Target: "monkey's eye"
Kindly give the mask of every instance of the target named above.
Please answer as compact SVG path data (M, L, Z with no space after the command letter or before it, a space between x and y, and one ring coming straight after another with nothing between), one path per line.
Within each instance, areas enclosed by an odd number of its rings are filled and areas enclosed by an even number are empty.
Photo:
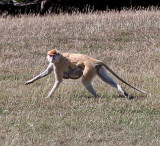
M48 55L51 57L56 56L54 55Z

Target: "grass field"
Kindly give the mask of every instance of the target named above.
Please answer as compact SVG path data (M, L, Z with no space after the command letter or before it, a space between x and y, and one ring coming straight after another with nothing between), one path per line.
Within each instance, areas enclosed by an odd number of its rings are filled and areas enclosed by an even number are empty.
M102 145L106 146L119 145L160 145L160 11L149 11L123 11L119 13L112 12L104 13L64 15L57 15L41 17L37 16L23 16L19 18L4 18L0 17L0 145L4 146L31 145L35 146L56 145L63 145L67 146L74 145L79 145L83 146L92 145ZM55 94L53 98L48 99L44 99L53 85L54 81L54 75L52 74L25 87L25 82L41 72L47 67L46 52L54 48L58 48L61 52L70 52L86 54L92 57L102 60L112 69L124 79L131 84L150 93L148 96L142 94L137 92L123 84L122 85L125 89L133 98L132 100L122 98L121 93L104 83L97 77L93 83L100 98L95 100L86 90L82 85L80 80L75 81L69 80L64 80L62 84Z

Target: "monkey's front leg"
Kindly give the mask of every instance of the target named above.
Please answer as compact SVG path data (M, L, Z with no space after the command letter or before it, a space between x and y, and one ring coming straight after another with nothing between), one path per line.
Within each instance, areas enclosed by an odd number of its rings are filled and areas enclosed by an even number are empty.
M30 84L39 79L46 76L52 72L53 70L53 65L54 64L50 63L45 71L40 74L32 79L26 82L25 85L26 85Z
M53 96L54 92L59 86L62 81L62 80L58 81L55 81L53 88L51 90L46 98L48 98L52 96Z

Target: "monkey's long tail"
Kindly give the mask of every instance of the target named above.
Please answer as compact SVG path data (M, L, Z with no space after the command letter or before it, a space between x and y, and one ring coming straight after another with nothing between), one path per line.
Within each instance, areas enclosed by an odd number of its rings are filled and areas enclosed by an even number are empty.
M115 73L113 72L115 71L113 71L106 65L102 63L101 64L109 71L116 77L121 81L132 88L142 93L147 94L148 94L148 93L133 86L128 83L121 78Z

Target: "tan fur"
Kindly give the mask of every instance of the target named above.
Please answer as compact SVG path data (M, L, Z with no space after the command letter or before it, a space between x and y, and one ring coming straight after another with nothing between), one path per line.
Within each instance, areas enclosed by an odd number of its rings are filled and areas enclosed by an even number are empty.
M83 70L82 82L86 82L91 81L96 74L96 70L94 65L97 63L101 63L101 61L99 60L94 59L86 55L80 54L66 53L62 53L61 60L59 62L54 64L57 69L62 71L63 72L62 74L70 69L69 68L70 66L73 70L74 69L78 67L81 67L84 71Z
M91 83L95 75L98 74L101 79L112 86L116 88L122 92L124 96L128 96L126 92L122 89L120 85L119 85L107 74L105 70L100 68L99 66L100 69L97 70L95 66L97 65L102 66L103 66L124 83L137 90L143 93L147 93L143 91L142 91L131 85L122 79L107 66L102 61L94 59L86 55L81 54L65 53L60 53L56 50L55 49L48 52L48 60L50 63L47 69L42 73L36 77L31 80L30 80L25 84L29 84L33 82L38 79L47 75L51 72L51 70L54 70L55 76L55 83L53 87L48 96L48 97L52 96L56 88L58 88L58 87L62 81L64 74L64 73L69 72L70 69L75 69L79 67L82 68L83 72L82 78L82 82L86 88L90 93L96 97L98 97L98 96L94 90L94 89ZM53 65L53 69L52 68Z

